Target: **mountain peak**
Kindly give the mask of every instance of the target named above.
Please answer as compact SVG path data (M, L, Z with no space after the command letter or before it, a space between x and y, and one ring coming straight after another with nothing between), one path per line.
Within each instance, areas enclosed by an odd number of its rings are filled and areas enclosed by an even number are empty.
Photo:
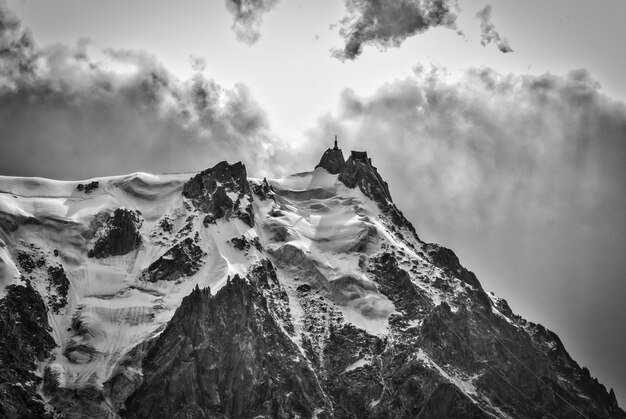
M366 151L360 151L352 150L347 161L345 161L342 150L338 146L337 136L335 136L334 147L326 150L315 168L324 168L331 174L339 174L339 180L349 187L354 189L357 185L365 195L379 203L385 205L389 202L393 202L390 195L387 184L378 173Z
M226 161L222 161L213 167L201 172L185 183L182 194L185 198L190 199L196 208L206 214L204 224L212 224L218 219L234 216L240 219L252 227L253 221L250 203L251 199L246 169L241 162L230 164Z
M328 171L333 174L339 173L338 180L351 189L358 187L363 194L377 203L381 210L389 216L390 216L394 224L405 227L415 238L419 243L421 241L418 236L412 224L405 218L403 214L394 204L387 183L378 172L377 168L372 165L372 160L368 155L366 151L360 151L352 150L348 159L342 166L340 171ZM339 153L343 160L343 156L341 150L337 148L335 142L335 149L328 149L325 153L317 167L322 167L327 168L330 161L329 153ZM323 162L326 166L322 165Z
M345 160L342 151L338 146L337 140L337 136L335 136L334 146L333 148L329 148L325 151L316 168L321 167L325 169L332 174L337 174L341 172L345 164Z

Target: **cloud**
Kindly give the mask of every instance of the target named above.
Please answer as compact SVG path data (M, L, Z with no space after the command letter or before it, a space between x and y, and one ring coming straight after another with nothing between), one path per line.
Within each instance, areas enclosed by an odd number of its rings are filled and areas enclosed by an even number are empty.
M347 15L340 22L340 34L345 40L345 47L341 50L334 50L333 54L336 58L353 60L362 53L364 45L374 45L381 49L400 46L405 39L434 27L442 26L455 29L456 15L453 11L456 6L456 2L452 0L345 0Z
M253 99L248 89L242 84L228 90L202 74L202 60L194 59L197 73L187 80L178 79L159 63L155 57L143 51L98 48L85 39L72 46L60 44L44 47L37 47L28 32L22 28L18 19L4 6L0 6L0 167L2 174L71 178L124 173L140 170L157 172L174 170L187 171L204 169L223 159L233 161L244 160L253 174L282 160L277 158L288 147L272 137L266 115Z
M339 26L339 33L345 40L344 48L331 50L331 54L342 61L355 59L362 54L365 45L372 45L382 50L392 47L398 47L408 38L436 27L444 27L456 30L457 34L464 36L462 31L458 30L456 25L458 5L456 0L343 0L347 14L337 23L330 27ZM226 6L234 18L233 29L236 33L237 39L248 44L254 44L260 37L260 28L264 15L274 7L280 0L226 0ZM493 42L502 53L514 52L506 39L501 37L491 22L491 5L487 5L475 15L481 20L481 42L483 46Z
M626 108L623 103L612 100L600 93L599 86L585 70L573 71L564 76L546 74L539 76L501 75L489 69L474 69L467 71L459 81L451 82L443 70L436 68L429 71L419 67L411 77L384 85L371 97L359 97L352 89L342 92L339 115L325 117L312 137L331 131L339 131L352 140L351 146L370 150L387 168L393 184L404 185L407 179L422 179L420 195L433 196L433 205L455 202L456 206L447 205L425 212L445 219L455 215L456 207L461 207L475 223L508 216L504 208L509 202L521 198L539 200L546 207L562 205L562 195L567 192L571 203L583 208L596 205L600 196L616 185L616 179L626 179L626 169L617 156L626 158ZM408 163L400 165L396 163L403 156L411 156Z
M262 23L263 15L269 11L277 4L279 0L225 0L228 11L232 14L234 19L233 28L239 41L249 44L254 44L260 37L260 27Z
M3 0L0 3L0 83L4 84L9 83L15 77L26 77L32 70L33 62L36 57L33 40L29 31L22 28L21 23L15 14L8 8Z
M492 5L487 5L477 13L476 16L481 22L480 29L481 27L481 44L485 46L493 42L502 53L508 53L513 52L513 49L511 48L507 39L500 36L500 35L496 30L491 20Z

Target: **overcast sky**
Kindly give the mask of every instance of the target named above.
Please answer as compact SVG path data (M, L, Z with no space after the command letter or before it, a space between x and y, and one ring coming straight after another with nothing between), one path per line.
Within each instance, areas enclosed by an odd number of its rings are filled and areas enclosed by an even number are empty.
M572 356L615 392L622 407L626 406L626 311L624 307L626 260L626 106L625 1L533 0L511 2L395 0L384 7L374 0L220 0L188 1L0 0L0 174L78 179L138 171L165 172L202 170L224 159L245 162L251 175L274 176L311 169L337 132L343 149L366 149L390 186L393 199L415 225L422 240L441 243L455 250L464 265L475 272L485 288L508 300L514 311L557 332Z

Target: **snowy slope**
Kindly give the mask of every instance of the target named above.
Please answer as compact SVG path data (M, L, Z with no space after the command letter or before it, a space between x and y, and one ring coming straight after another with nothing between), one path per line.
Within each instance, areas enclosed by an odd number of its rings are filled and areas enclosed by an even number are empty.
M232 271L240 271L244 260L225 245L225 240L241 230L236 223L228 223L208 229L198 228L198 219L187 236L200 231L205 255L203 266L197 274L182 281L146 283L138 279L142 270L168 250L168 245L180 240L181 236L163 237L158 227L158 221L167 215L173 222L173 231L182 228L189 212L184 206L180 191L191 174L157 175L138 173L126 176L92 179L80 182L64 182L42 179L0 177L0 213L3 218L20 223L33 218L42 223L23 224L15 231L2 231L2 240L5 244L1 249L4 285L19 282L17 254L24 251L46 260L46 265L62 264L70 283L67 305L57 314L49 311L49 318L57 348L51 366L60 374L61 387L76 387L103 384L116 364L128 350L156 333L171 317L183 298L196 286L219 286ZM144 220L141 231L145 239L139 248L125 255L99 259L87 258L87 252L94 229L94 219L121 207L139 210ZM43 295L48 294L44 270L33 274L35 287ZM100 186L88 195L77 190L77 184L98 181ZM90 354L86 356L83 351L67 354L68 346L88 346Z

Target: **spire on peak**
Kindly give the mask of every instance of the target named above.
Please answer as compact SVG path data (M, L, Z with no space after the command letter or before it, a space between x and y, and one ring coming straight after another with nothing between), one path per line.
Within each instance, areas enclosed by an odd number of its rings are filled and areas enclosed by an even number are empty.
M335 135L334 148L328 148L324 153L319 163L316 167L320 167L325 168L328 172L332 174L336 174L340 173L345 163L345 160L342 151L338 148L338 144L337 135Z

